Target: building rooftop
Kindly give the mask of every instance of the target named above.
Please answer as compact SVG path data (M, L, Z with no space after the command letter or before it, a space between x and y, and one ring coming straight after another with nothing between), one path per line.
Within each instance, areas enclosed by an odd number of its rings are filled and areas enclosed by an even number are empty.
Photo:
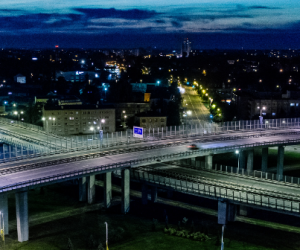
M104 109L113 109L115 108L111 105L104 105L106 106L100 105L63 105L63 106L47 104L47 105L44 106L45 111L46 110L84 110L95 109L99 110Z

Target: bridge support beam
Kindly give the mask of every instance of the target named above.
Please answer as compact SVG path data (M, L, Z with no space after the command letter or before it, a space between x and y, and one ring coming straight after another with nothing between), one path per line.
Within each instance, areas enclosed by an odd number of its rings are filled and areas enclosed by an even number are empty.
M92 175L87 177L87 192L88 204L91 204L95 202L95 175Z
M262 148L262 164L261 171L263 172L267 172L268 162L268 147L264 148Z
M277 172L278 180L283 180L283 173L284 157L284 146L278 146L277 164Z
M122 200L121 209L124 214L128 213L130 209L130 169L123 169L121 172L122 184L121 182L122 194Z
M6 236L7 234L8 236L9 232L8 214L8 197L7 193L3 193L1 194L0 195L0 211L3 215L4 225L4 232ZM1 230L3 225L3 224L1 222L0 227ZM1 221L2 219L2 218L0 219Z
M157 201L157 187L152 186L151 189L151 201L154 203L158 202Z
M205 168L208 169L212 169L213 167L213 155L208 155L206 156L205 157Z
M252 149L253 150L248 150L247 165L247 171L253 171L253 167L254 155L254 150Z
M146 183L142 183L142 204L145 205L148 203L148 187Z
M111 204L112 196L112 173L110 172L108 172L104 174L104 206L105 208L109 208Z
M239 154L239 168L241 169L245 169L246 161L245 151L241 150Z
M81 177L83 178L79 178L79 201L82 201L83 202L87 200L87 186L86 177Z
M29 231L28 212L28 193L25 191L21 192L17 192L15 195L16 203L16 215L17 225L18 241L21 242L28 241L29 239Z

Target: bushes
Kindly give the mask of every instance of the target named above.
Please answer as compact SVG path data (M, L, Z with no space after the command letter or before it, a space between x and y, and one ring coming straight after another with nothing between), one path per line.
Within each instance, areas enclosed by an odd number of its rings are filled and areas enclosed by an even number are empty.
M165 228L164 231L167 234L172 235L189 239L192 239L198 241L206 241L210 239L208 236L203 233L200 232L192 233L186 230L177 230L173 228L168 228L170 229Z

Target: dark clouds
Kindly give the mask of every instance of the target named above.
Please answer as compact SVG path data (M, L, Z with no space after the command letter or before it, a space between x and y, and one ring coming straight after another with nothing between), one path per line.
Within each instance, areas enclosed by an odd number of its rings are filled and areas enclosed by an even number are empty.
M148 19L157 15L158 14L154 11L142 10L138 9L122 10L116 10L115 8L105 9L99 8L95 9L91 8L76 8L74 10L79 12L85 14L87 18L119 18L137 20Z

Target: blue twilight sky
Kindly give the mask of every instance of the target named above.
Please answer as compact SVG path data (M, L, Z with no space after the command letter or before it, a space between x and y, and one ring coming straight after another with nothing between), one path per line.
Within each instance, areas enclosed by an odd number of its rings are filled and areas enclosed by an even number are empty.
M145 0L141 1L135 0L111 0L107 1L91 0L10 0L0 2L0 46L26 47L52 47L57 43L66 47L139 47L154 46L163 47L174 46L188 36L192 40L194 48L238 48L243 47L247 48L298 47L300 40L300 0L266 0L262 1L252 0L237 0L233 1L221 0Z

